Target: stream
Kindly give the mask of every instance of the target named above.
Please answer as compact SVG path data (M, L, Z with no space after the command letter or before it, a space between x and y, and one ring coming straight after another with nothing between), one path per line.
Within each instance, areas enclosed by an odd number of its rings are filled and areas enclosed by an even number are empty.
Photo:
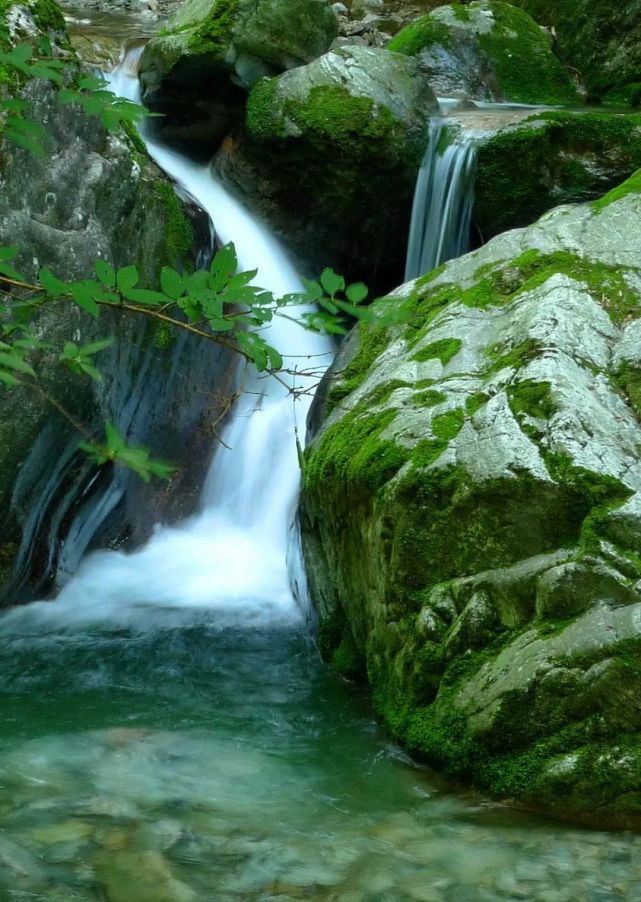
M641 837L571 829L449 787L412 761L375 726L366 694L335 676L320 661L311 633L293 515L299 482L294 427L303 427L309 395L294 403L283 385L250 376L247 390L225 430L224 445L216 453L199 512L181 527L159 529L146 547L132 555L106 551L89 557L55 602L38 602L6 613L0 623L0 900L163 902L324 899L340 902L467 902L529 899L538 902L641 901ZM298 276L266 230L212 179L208 169L149 141L150 153L209 211L221 241L235 241L242 268L259 267L258 282L277 292L296 291ZM330 362L328 342L282 320L271 339L317 367ZM111 79L120 92L135 97L135 82L123 67Z

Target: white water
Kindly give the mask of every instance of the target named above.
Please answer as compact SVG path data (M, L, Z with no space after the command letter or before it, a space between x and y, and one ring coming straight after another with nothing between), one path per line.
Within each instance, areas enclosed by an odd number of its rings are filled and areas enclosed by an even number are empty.
M464 133L457 136L454 141L443 147L447 120L438 119L431 122L428 147L418 175L413 206L405 274L406 282L430 271L448 260L458 257L468 250L473 197L475 162L475 143L473 137Z
M0 633L44 628L75 628L97 621L139 628L185 619L185 608L198 609L221 626L296 622L303 615L292 593L290 574L300 583L301 566L297 538L292 527L299 484L295 429L304 437L306 416L312 393L294 399L288 388L312 388L317 377L285 377L286 385L252 371L245 375L244 390L222 435L223 443L213 457L199 515L177 528L158 528L148 545L136 553L103 552L89 556L55 602L38 602L9 612L0 623ZM209 168L147 139L148 150L157 163L209 213L220 243L234 242L241 270L258 269L256 283L280 296L301 289L300 279L280 246L256 220L213 179ZM269 329L269 343L294 355L284 365L319 370L331 362L330 340L307 331L287 319L276 317ZM129 55L110 77L112 91L135 101L139 99L138 82L132 72L137 60Z

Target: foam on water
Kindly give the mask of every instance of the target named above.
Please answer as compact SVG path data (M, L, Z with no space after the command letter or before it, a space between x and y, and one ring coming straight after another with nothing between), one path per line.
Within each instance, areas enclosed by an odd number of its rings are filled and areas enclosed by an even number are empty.
M134 554L103 552L89 557L54 603L40 602L8 612L0 623L0 633L81 627L92 621L151 628L160 620L165 623L169 610L201 609L220 618L221 625L282 623L299 621L302 613L293 596L289 571L294 571L300 584L300 561L287 559L299 555L298 543L290 540L300 477L294 431L298 425L303 436L305 420L318 372L332 360L330 340L307 331L289 319L276 317L269 328L269 343L293 356L284 356L286 367L315 370L315 376L287 375L281 382L249 370L244 379L244 391L222 435L223 443L214 456L203 496L201 513L178 528L159 528L146 547ZM286 254L265 228L214 180L209 168L159 144L145 135L150 155L210 216L220 243L234 242L241 270L258 270L255 282L279 296L301 290L301 282ZM135 48L110 77L112 91L137 102L139 91L135 70L140 48ZM291 388L310 390L293 400Z

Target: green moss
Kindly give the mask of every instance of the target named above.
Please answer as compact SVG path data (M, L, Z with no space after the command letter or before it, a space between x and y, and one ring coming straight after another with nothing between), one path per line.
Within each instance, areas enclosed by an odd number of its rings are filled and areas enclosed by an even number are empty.
M275 130L275 119L277 111L276 99L278 86L278 80L274 78L263 78L253 87L249 95L246 111L246 125L250 134L258 140L273 138L275 133L285 138L285 129Z
M444 366L452 360L460 350L462 346L461 340L456 338L449 339L442 339L432 343L421 349L414 355L413 359L418 362L425 362L434 359L439 359Z
M121 124L127 140L132 151L145 159L149 158L147 148L138 131L134 124L128 121L124 120Z
M508 100L524 103L571 103L576 101L576 93L563 67L551 52L550 41L529 15L507 3L493 1L492 8L496 25L490 32L478 36L479 45L492 61L504 94Z
M379 385L367 394L365 400L370 406L379 405L385 403L393 393L395 391L400 388L411 387L409 382L401 380L390 380L392 381Z
M455 438L462 428L465 420L465 414L462 409L458 408L435 416L432 420L431 425L432 432L436 438L448 442Z
M155 184L154 189L162 205L165 224L164 247L160 254L161 263L175 266L185 262L189 257L194 245L194 234L192 225L185 213L172 185L158 178Z
M468 416L472 416L489 401L489 396L484 392L477 392L467 397L465 404L465 409Z
M555 413L557 408L551 397L551 386L549 382L536 382L528 380L510 384L508 391L508 397L511 409L518 419L523 415L539 419L550 420Z
M328 395L327 402L330 410L337 406L346 397L362 384L379 355L385 349L388 338L387 330L362 323L357 326L358 332L358 349L352 360L340 371L336 373L337 382L333 385Z
M416 20L401 30L387 45L388 50L410 56L415 56L435 45L450 46L452 36L449 27L428 15Z
M488 358L488 366L486 373L490 375L507 368L520 369L540 354L542 349L541 342L530 338L507 350L503 342L488 348L485 353Z
M331 666L342 676L348 679L362 679L364 676L364 664L362 655L358 652L350 632L347 628L343 636L340 643L333 653L331 659Z
M616 375L613 379L614 383L623 393L626 399L632 407L638 419L641 420L641 370L630 364L625 364Z
M535 115L514 130L493 136L479 146L477 153L477 171L473 219L485 239L511 228L524 226L534 221L547 210L560 204L594 200L641 167L641 116L608 112L577 113L557 110Z
M36 24L41 31L46 32L51 31L64 32L66 28L63 13L60 7L52 0L32 0L27 4L32 10Z
M352 95L347 88L335 85L321 85L312 88L304 102L289 100L285 104L281 115L292 120L309 138L313 136L325 146L329 143L337 150L346 153L350 158L371 154L371 142L394 143L395 139L401 144L405 136L405 129L388 107L376 104L371 98Z
M641 168L622 184L612 190L606 195L594 202L593 206L600 211L629 195L634 194L641 194Z
M429 389L425 391L415 393L412 398L412 403L417 406L429 408L441 404L447 400L447 395L439 390Z
M216 55L224 54L230 44L240 0L217 0L212 6L209 14L195 30L189 39L188 48L192 54L212 53Z
M606 92L601 101L604 105L608 105L616 107L629 107L633 108L641 106L641 82L637 81L632 82L612 89Z
M462 22L468 22L471 20L471 16L470 11L468 7L460 3L450 3L450 8L454 15L456 19Z
M319 445L306 452L304 476L306 487L318 486L327 480L335 480L346 485L355 484L374 492L387 481L407 460L408 452L391 440L381 440L380 433L396 418L396 410L389 410L375 414L368 414L369 406L368 402L362 402L340 420L339 428L329 429L322 438Z

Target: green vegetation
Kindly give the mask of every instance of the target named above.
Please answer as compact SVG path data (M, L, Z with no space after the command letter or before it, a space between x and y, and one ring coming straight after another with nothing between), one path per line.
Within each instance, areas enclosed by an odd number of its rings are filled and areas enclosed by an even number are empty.
M535 115L519 126L495 135L480 144L477 153L477 173L473 219L485 240L508 229L527 225L551 208L562 204L596 199L641 167L641 115L606 112L574 112L557 110Z
M429 14L404 27L387 45L387 49L394 52L402 53L409 56L415 56L435 45L448 47L451 41L451 32L447 25L433 18Z

